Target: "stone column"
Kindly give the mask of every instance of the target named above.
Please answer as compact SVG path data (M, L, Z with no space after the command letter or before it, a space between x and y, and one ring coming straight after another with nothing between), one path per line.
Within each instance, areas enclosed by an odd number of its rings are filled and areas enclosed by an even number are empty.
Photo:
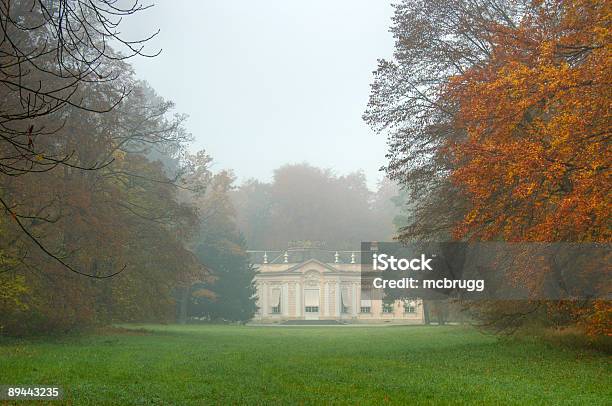
M302 316L303 311L302 298L302 284L298 281L296 284L296 291L295 289L296 297L295 301L296 305L296 317L298 317Z
M323 316L328 317L329 315L330 298L329 289L329 282L325 280L323 292L324 291L325 302L325 306L323 308Z
M336 312L335 316L340 318L342 310L341 305L342 307L341 296L341 289L340 278L338 277L336 281Z
M262 295L262 317L265 317L268 313L268 300L267 289L267 285L266 281L261 283Z
M288 304L289 302L288 309L288 313L290 317L295 317L296 315L296 286L295 281L291 281L288 285Z
M319 318L324 315L324 309L327 301L325 297L324 288L321 279L319 279L318 289L319 293Z
M288 287L288 283L284 283L282 286L281 299L282 302L281 307L282 315L286 317L289 315L289 305L288 294L289 290Z
M352 316L355 317L357 316L358 310L357 305L358 307L357 292L357 285L356 283L352 283Z

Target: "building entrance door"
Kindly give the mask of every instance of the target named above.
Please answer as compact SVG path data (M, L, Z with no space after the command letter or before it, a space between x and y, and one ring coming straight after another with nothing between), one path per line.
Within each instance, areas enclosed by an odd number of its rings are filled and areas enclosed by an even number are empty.
M318 320L320 312L319 295L319 289L304 289L304 314L306 320Z

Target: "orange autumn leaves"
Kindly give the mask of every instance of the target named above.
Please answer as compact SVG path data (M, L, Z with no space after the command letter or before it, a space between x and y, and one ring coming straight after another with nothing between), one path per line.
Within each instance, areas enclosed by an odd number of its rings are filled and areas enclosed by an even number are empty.
M610 122L612 94L612 62L611 45L612 2L585 0L540 4L539 13L526 18L514 29L491 27L495 46L487 63L473 67L461 75L453 77L445 90L458 109L455 125L462 130L463 138L448 143L445 149L455 167L451 174L452 182L461 188L470 204L468 212L454 230L455 237L467 239L552 242L561 241L610 242L611 172ZM571 301L560 302L589 335L612 335L612 307L609 301L597 300L587 305Z
M485 239L501 238L508 241L610 241L609 213L610 201L610 117L612 68L610 41L611 3L599 1L576 1L541 8L539 14L525 19L514 29L492 27L495 45L489 61L452 78L445 92L459 109L456 124L465 134L465 138L448 144L446 150L455 164L452 181L463 189L470 203L470 209L455 230L455 237ZM553 23L560 14L561 21Z

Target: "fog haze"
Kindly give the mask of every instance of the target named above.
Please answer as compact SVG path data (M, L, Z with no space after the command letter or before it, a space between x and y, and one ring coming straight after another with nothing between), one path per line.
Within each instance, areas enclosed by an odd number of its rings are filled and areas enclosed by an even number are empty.
M363 169L372 187L380 177L386 148L384 137L376 135L361 121L376 60L392 53L393 37L388 31L393 8L388 2L347 0L295 2L270 0L261 2L243 1L183 1L179 3L160 1L153 8L131 17L123 32L127 38L139 38L160 28L160 35L148 44L149 51L162 48L162 54L153 59L137 58L132 60L139 78L145 79L165 98L175 102L177 112L188 114L187 128L197 139L193 148L204 148L215 158L215 169L233 168L240 181L252 177L268 181L273 170L285 163L308 162L317 166L331 168L339 174Z

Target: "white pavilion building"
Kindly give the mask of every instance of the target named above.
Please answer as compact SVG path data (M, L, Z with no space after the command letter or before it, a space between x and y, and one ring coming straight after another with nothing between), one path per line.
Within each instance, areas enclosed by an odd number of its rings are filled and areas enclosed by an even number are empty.
M259 272L255 279L256 283L259 309L254 318L255 322L270 323L279 323L291 320L333 320L350 323L384 323L423 324L423 308L421 300L396 301L392 304L386 304L381 300L375 300L361 295L361 287L359 251L330 251L307 249L291 249L286 251L250 251L252 261L258 268Z

